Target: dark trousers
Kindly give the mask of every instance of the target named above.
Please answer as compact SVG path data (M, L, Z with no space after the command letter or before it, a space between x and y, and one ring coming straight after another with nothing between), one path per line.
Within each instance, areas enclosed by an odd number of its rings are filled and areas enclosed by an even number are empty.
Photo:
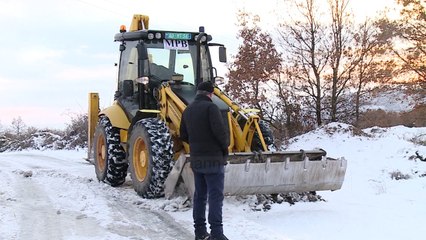
M209 206L208 217L208 221L210 225L211 233L212 238L222 236L223 232L222 215L222 210L224 195L223 196L224 184L224 166L220 166L213 169L193 169L195 185L195 190L193 200L193 214L195 233L196 236L201 236L207 232L206 225L206 206L207 200Z

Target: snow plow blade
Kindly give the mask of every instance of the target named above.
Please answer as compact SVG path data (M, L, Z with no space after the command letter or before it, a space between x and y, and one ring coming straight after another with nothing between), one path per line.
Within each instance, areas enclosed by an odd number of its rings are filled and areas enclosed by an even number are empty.
M225 169L225 195L232 195L267 194L280 193L332 190L337 190L341 188L343 183L346 170L347 162L344 158L335 159L326 157L325 151L321 150L314 150L312 151L296 151L274 152L265 152L260 155L239 153L234 154Z
M333 159L328 157L323 149L306 151L302 150L298 151L265 152L259 153L231 153L228 158L228 163L225 167L225 184L224 191L225 195L277 194L278 193L336 190L340 189L343 183L347 165L346 159L342 158ZM188 155L182 155L178 160L174 170L175 176L180 173L183 179L189 194L192 196L194 191L193 173L188 162ZM166 197L171 196L170 184L166 182Z

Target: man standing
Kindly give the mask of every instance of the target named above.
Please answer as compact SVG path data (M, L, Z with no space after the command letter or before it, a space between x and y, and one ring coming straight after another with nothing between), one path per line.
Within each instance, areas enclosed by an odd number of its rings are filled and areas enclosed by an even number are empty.
M180 138L189 144L190 148L190 163L194 174L195 190L193 200L193 215L196 240L229 240L223 233L222 215L224 180L224 167L228 153L228 138L222 116L218 107L213 103L211 99L213 95L214 87L211 82L203 82L198 85L196 98L183 112L180 128ZM207 233L205 212L207 200L209 205L208 220L211 232Z

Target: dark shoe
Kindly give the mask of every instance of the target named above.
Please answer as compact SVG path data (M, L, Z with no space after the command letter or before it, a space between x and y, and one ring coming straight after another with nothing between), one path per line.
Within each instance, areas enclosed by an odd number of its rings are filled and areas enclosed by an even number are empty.
M230 240L224 235L222 235L218 237L209 238L208 240Z
M195 240L210 240L210 235L211 234L207 233L201 236L197 236L196 235Z

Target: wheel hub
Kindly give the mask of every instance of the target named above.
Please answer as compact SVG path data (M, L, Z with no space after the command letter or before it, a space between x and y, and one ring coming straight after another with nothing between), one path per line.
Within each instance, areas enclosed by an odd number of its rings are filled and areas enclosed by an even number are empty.
M99 137L97 144L96 155L96 159L98 167L98 169L102 171L105 167L106 165L106 148L105 141L103 137Z
M148 150L144 141L142 138L138 138L135 142L134 146L133 155L133 160L134 158L133 165L134 169L137 180L141 182L144 181L147 175L149 162L148 164Z
M105 145L102 145L101 150L101 158L104 159L106 158L106 149Z
M140 154L139 160L140 162L140 166L144 168L146 166L146 162L145 151L141 151Z

